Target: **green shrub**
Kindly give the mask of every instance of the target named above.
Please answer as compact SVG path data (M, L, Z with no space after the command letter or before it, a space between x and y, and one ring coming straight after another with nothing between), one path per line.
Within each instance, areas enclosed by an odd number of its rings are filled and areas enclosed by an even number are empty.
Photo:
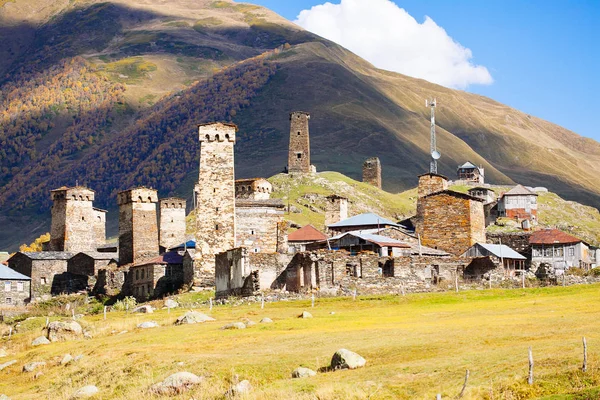
M131 296L127 296L129 297L126 297L122 300L117 300L112 307L113 310L118 311L132 310L137 304L137 302L135 298Z

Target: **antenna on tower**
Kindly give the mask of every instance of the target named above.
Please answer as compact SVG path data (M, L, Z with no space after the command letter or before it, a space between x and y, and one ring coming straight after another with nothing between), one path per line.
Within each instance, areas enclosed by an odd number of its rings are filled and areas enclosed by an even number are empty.
M437 150L436 142L435 125L435 108L437 104L437 100L435 97L434 99L425 101L426 107L431 108L431 114L430 137L430 152L432 159L430 166L430 173L437 174L437 160L440 159L441 155Z

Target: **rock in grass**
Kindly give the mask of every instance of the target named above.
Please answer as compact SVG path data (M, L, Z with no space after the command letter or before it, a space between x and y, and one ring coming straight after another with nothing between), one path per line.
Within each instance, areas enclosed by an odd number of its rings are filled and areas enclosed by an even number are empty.
M266 317L262 319L261 319L260 323L273 323L272 319L271 319L267 317Z
M300 367L295 369L292 373L292 378L305 378L309 377L316 376L316 371L304 367Z
M154 328L158 327L158 324L156 322L152 321L147 321L137 325L137 328L144 329Z
M305 311L298 317L301 318L313 318L312 314L306 311Z
M131 312L136 313L153 313L154 310L153 309L150 305L144 305L137 307Z
M243 395L248 393L251 391L252 387L249 381L248 380L244 380L234 385L232 385L228 393L231 396Z
M46 345L52 343L44 336L40 336L32 341L32 345L35 346Z
M202 382L203 378L189 372L179 372L171 375L161 382L154 385L150 388L151 392L161 395L172 395L179 394Z
M1 364L0 365L0 371L1 371L6 368L16 363L18 361L14 360L12 360L5 363Z
M73 357L69 354L66 354L62 359L60 362L60 365L66 365L73 361Z
M79 389L75 392L73 394L71 397L72 399L87 398L91 397L99 393L99 389L96 386L92 385L88 385Z
M237 329L245 329L246 327L246 325L242 322L235 322L226 325L221 328L222 329L226 330Z
M191 311L176 319L175 325L189 324L202 323L209 321L215 321L215 319L200 312Z
M333 355L330 367L335 370L336 369L354 369L362 367L366 364L366 360L362 357L356 353L346 349L340 349Z
M23 368L23 372L33 372L39 367L45 366L46 364L46 362L30 362L32 363L25 364Z
M49 324L47 328L48 332L47 337L51 342L71 340L80 338L82 336L83 332L82 328L80 324L74 321L54 321Z
M165 299L164 306L166 308L175 308L179 307L179 305L177 301L171 299L167 299L166 301Z

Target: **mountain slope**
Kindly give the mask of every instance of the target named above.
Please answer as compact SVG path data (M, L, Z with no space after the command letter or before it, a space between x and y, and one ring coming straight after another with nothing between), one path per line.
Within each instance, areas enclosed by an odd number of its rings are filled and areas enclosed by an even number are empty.
M437 96L438 145L442 153L440 172L453 178L456 166L466 160L485 166L488 182L507 184L517 182L548 187L566 198L599 207L600 191L594 171L600 170L600 143L480 96L444 88L427 82L378 69L343 48L307 32L262 7L230 1L156 0L78 0L16 0L0 5L0 31L7 40L0 53L0 114L22 130L7 130L8 123L0 126L0 138L13 153L0 155L0 222L20 225L19 232L0 232L0 247L14 246L47 231L49 212L48 189L82 182L97 190L97 205L114 211L116 191L140 184L156 186L162 196L174 194L190 197L197 170L198 147L194 124L218 119L236 122L240 128L236 150L237 177L270 176L282 170L287 163L288 113L294 109L311 112L312 160L319 170L334 170L359 179L363 159L379 155L383 165L384 189L395 192L416 186L416 176L429 168L429 116L422 99ZM52 74L68 74L70 62L79 67L83 88L77 97L63 99L65 87L52 84ZM43 95L35 95L30 104L16 104L4 101L13 89L27 83L35 83ZM93 85L113 88L114 97L100 101ZM114 229L116 214L111 212L108 225Z

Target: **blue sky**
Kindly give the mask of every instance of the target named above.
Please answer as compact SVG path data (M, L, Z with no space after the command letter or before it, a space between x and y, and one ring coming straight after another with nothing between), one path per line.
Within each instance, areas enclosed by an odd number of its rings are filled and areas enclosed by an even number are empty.
M501 1L433 0L394 0L397 6L402 8L420 24L429 17L453 39L473 52L469 62L486 68L494 82L490 84L472 83L465 87L467 91L483 95L520 110L558 124L577 133L600 141L600 130L593 117L600 107L599 93L600 89L600 43L600 1L571 1L539 0L527 1L505 0ZM293 21L301 11L326 2L322 0L249 0L249 2L265 6ZM341 0L334 0L330 3L339 4ZM372 0L361 0L368 4Z

